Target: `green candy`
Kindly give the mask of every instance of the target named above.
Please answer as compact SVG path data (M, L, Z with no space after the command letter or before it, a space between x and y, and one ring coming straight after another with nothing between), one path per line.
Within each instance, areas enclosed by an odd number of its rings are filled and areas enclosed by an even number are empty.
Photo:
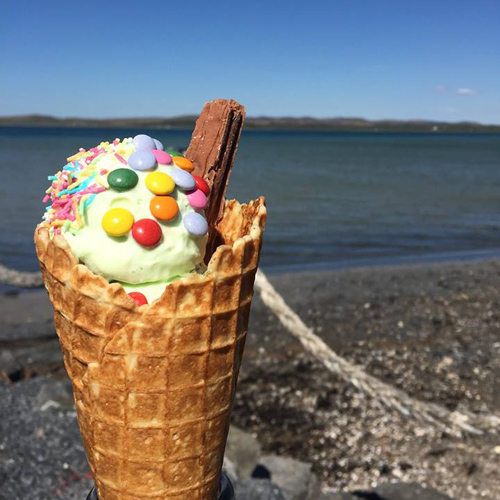
M107 177L108 185L114 190L120 192L132 189L137 185L139 179L137 174L133 170L125 168L120 168L110 172Z
M175 150L169 149L165 150L169 155L173 157L178 156L183 157L185 156L181 153Z

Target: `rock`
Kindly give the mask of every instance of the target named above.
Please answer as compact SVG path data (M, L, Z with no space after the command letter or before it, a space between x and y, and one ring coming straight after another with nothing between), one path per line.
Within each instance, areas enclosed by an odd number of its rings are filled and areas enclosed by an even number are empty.
M229 461L233 463L235 467L235 472L238 477L242 479L250 478L252 473L258 462L261 453L261 449L260 445L254 436L236 427L231 426L229 432L225 455Z
M250 479L235 483L235 496L237 500L286 500L278 487L268 479Z
M17 371L21 371L22 367L21 363L17 360L12 351L4 349L0 351L0 370L3 374L8 375Z
M319 500L362 500L362 497L353 496L352 494L345 492L335 492L333 493L323 493L319 498ZM372 497L363 497L366 498L374 498ZM378 498L375 500L379 500Z
M73 409L74 405L74 400L72 394L71 385L68 380L66 382L54 380L49 384L42 385L35 399L36 405L40 410L44 411L51 407L56 408Z
M0 372L14 382L24 377L28 378L33 375L49 373L62 370L63 364L63 356L57 338L51 338L42 340L38 339L34 340L26 340L13 341L11 346L7 346L0 351Z
M2 328L0 331L0 339L4 341L9 341L43 339L51 337L57 339L54 329L52 318L53 314L53 310L45 290L36 290L34 291L22 292L15 296L0 296L0 316L2 319Z
M378 486L374 491L356 491L349 493L345 492L325 493L319 497L319 500L400 500L452 500L451 498L431 488L427 488L415 483L389 483Z
M37 377L30 380L22 380L10 386L0 383L0 499L24 499L51 500L57 498L84 500L92 487L92 483L79 432L75 411L72 403L69 410L64 408L63 402L69 403L71 396L69 386L55 380L43 377ZM59 406L46 406L44 411L40 408L52 398L59 400Z
M270 471L272 481L279 486L287 500L317 500L321 494L320 484L316 476L312 471L312 465L291 458L272 455L261 456L259 463Z
M432 488L427 488L415 483L389 483L378 486L372 494L378 495L375 498L382 500L453 500L448 496L443 494Z
M252 478L259 479L271 479L271 474L269 470L267 468L260 464L258 464L252 473Z
M238 476L237 470L235 465L225 454L223 464L223 470L229 478L232 483L234 483L239 479Z

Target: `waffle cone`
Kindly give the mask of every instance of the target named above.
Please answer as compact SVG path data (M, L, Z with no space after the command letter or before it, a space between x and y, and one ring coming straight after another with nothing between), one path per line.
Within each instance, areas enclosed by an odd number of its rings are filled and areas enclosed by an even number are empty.
M81 434L100 500L216 500L234 392L243 351L266 214L263 197L246 205L233 201L226 202L223 218L217 227L221 244L212 256L205 275L193 274L169 284L161 297L150 305L138 307L119 284L109 284L104 278L94 274L73 255L63 236L50 237L47 229L39 224L35 233L36 249L45 284L54 309L54 319L68 373L71 378Z

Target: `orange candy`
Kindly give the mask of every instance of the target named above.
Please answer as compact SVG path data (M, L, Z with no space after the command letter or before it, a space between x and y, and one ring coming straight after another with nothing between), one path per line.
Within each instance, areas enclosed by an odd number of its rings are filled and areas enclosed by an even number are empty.
M178 215L179 209L177 203L175 199L169 196L156 196L151 199L150 205L150 210L153 216L158 219L164 221L172 220Z
M190 173L194 170L194 165L189 159L179 156L174 156L173 159L174 164L180 168Z

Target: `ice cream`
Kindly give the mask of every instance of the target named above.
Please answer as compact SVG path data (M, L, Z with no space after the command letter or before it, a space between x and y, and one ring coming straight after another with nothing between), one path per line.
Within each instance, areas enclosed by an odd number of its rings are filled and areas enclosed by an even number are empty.
M75 256L92 271L112 282L120 282L128 292L143 294L150 303L162 294L166 285L174 279L192 272L205 272L203 260L208 228L203 212L207 205L208 185L199 177L191 175L194 165L178 151L166 151L159 141L141 133L133 138L104 142L87 151L83 149L67 159L68 163L55 175L48 177L52 182L44 201L50 201L44 216L44 224L50 228L50 234L63 234Z
M222 463L237 379L246 337L255 275L257 270L266 218L265 202L262 197L245 204L223 199L244 119L244 108L234 101L216 100L206 105L198 121L185 159L161 148L161 144L143 136L104 144L69 159L69 166L54 176L46 198L52 202L42 223L37 226L34 238L41 271L54 311L54 322L72 384L82 439L100 500L218 500ZM143 292L159 298L147 304ZM193 168L206 182L188 173ZM207 238L204 273L203 257Z

